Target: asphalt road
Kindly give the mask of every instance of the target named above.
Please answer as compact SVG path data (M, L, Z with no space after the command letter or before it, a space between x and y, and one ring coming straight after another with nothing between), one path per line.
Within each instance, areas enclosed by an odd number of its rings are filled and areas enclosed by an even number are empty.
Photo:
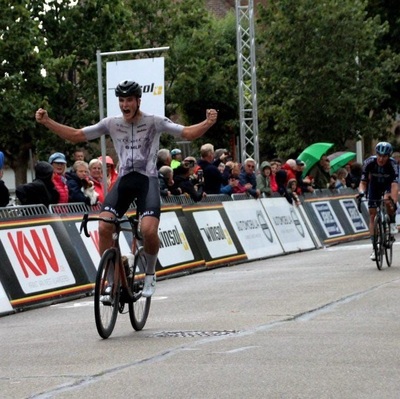
M381 271L369 259L370 249L367 240L359 243L300 253L217 269L159 282L147 324L142 332L133 331L127 314L119 315L115 330L108 340L98 337L94 322L92 297L32 310L0 318L0 398L136 398L220 398L400 398L400 246L394 246L394 265Z

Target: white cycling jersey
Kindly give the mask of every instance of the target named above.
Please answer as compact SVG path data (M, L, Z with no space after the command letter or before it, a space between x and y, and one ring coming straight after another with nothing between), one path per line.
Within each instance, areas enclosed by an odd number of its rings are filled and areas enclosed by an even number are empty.
M106 117L94 125L82 128L87 140L92 140L106 134L111 136L119 161L119 175L122 176L130 172L134 171L150 177L154 177L158 176L156 165L157 155L159 148L159 141L162 133L168 133L177 138L181 137L184 126L175 123L165 117L147 114L142 112L140 120L136 123L127 123L124 119L122 115L117 117Z

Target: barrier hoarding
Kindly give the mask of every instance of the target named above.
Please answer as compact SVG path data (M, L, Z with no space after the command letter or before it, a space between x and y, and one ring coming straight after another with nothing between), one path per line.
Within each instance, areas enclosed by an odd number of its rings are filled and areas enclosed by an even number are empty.
M290 252L311 249L315 249L315 245L313 240L311 237L303 219L296 206L290 205L285 198L266 198L260 200L265 209L267 214L285 252Z
M260 201L252 200L240 201L224 202L223 205L227 215L242 246L249 259L263 258L278 255L283 253L283 249Z

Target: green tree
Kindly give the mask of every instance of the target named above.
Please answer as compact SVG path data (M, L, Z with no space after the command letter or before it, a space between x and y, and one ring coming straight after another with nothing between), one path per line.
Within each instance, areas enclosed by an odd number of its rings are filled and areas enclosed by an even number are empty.
M0 148L6 155L7 161L16 174L16 180L20 182L26 180L26 171L30 153L33 143L37 136L36 126L33 116L37 106L41 100L40 88L42 84L42 77L41 73L43 60L48 54L37 23L32 17L29 1L8 1L0 0L1 9L0 18L0 52L1 56L0 69L0 90L1 94L0 115L1 132L0 137Z
M283 156L296 155L305 147L314 142L328 140L335 143L338 150L344 148L346 142L357 138L358 133L368 137L386 135L389 123L386 109L381 106L387 97L384 85L394 80L397 57L389 48L381 51L377 48L377 42L387 30L388 25L379 23L379 18L366 18L365 3L358 0L328 0L320 3L310 0L298 0L295 5L291 0L271 0L267 8L261 7L258 27L260 50L258 78L259 85L260 147L264 153L272 150Z

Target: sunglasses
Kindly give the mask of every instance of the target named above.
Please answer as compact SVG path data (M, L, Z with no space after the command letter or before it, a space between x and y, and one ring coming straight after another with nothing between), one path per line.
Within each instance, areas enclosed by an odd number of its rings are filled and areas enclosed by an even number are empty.
M252 169L255 169L255 165L251 164L247 164L246 166Z

